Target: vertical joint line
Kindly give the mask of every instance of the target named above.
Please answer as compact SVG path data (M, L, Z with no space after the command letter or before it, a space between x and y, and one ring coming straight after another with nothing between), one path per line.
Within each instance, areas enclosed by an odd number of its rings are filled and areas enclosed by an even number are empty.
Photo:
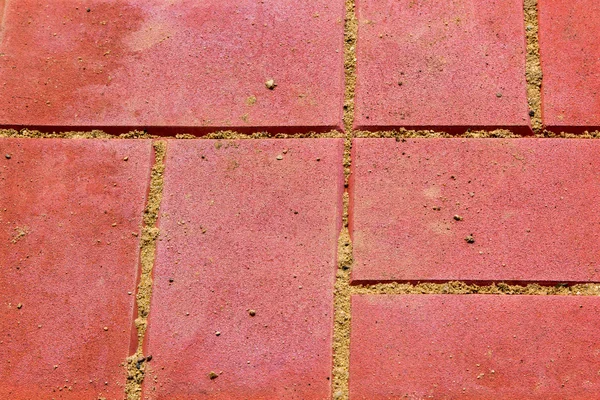
M137 317L134 322L137 332L137 345L135 353L126 359L127 379L125 390L127 400L141 400L142 383L145 376L148 358L144 356L144 342L150 308L150 302L152 291L152 274L155 258L156 245L159 234L158 223L159 213L163 192L164 159L165 159L166 141L157 141L153 143L155 160L151 170L151 178L147 203L144 210L142 231L140 247L140 276L136 294L137 308Z
M345 0L346 13L344 27L344 60L345 82L344 113L343 112L344 123L344 127L347 134L351 134L354 120L354 104L356 80L356 49L358 25L355 10L355 0Z
M343 164L345 184L346 189L343 195L342 228L339 236L337 257L338 265L334 290L334 312L332 389L333 400L348 400L349 361L350 355L350 320L351 316L350 303L350 270L353 263L353 251L349 231L349 194L347 190L351 171L351 152L353 133L354 111L354 102L356 78L356 59L357 23L354 0L346 0L346 12L344 28L344 63L345 77L344 118L345 142Z
M540 59L538 14L538 0L524 0L524 10L527 54L526 55L526 70L527 96L532 128L535 134L543 133L543 128L541 116L541 100L542 72Z

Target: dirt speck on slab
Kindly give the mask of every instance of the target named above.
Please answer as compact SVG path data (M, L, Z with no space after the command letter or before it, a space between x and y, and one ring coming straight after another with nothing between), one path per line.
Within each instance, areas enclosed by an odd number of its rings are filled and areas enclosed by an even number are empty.
M266 88L270 90L274 90L277 85L274 80L275 79L268 79L265 83Z
M15 233L11 241L14 244L25 237L29 232L29 228L25 226L23 227L17 227L14 229Z

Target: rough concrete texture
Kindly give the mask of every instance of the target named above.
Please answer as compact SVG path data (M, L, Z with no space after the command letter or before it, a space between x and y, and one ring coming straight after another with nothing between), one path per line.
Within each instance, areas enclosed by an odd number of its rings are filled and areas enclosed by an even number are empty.
M569 2L558 0L539 0L539 39L543 77L542 92L542 106L543 122L549 130L577 132L600 129L600 58L598 47L600 40L600 4L593 0L580 0Z
M143 218L130 238L140 245L138 278L130 286L129 258L102 285L106 298L101 298L93 275L71 280L72 271L37 263L58 276L33 272L26 286L2 262L19 246L27 246L16 267L42 258L48 240L79 258L109 259L110 250L96 256L96 243L85 239L108 233L96 227L93 210L76 227L80 237L46 234L42 244L29 224L7 224L9 236L0 237L0 291L8 318L0 312L0 364L0 398L112 399L293 398L348 400L351 326L363 323L365 313L350 308L351 295L374 299L367 311L374 319L386 312L388 327L373 337L353 331L352 366L362 370L352 378L353 398L444 398L452 395L457 378L466 383L453 398L487 398L493 387L501 398L596 399L582 368L590 367L588 322L558 298L598 297L600 290L596 268L598 250L597 157L588 141L563 141L556 138L598 139L594 41L598 25L595 2L578 0L567 6L552 0L539 0L545 27L544 71L554 68L555 75L544 81L547 103L564 107L564 120L573 117L577 124L542 127L538 0L460 0L449 2L348 0L296 2L290 0L192 1L91 0L87 2L0 1L0 158L14 160L1 153L4 138L29 138L51 149L60 137L79 144L83 158L98 139L154 139L154 158L143 169L151 178ZM478 351L466 328L500 350L502 373L456 369L442 358L430 372L423 364L439 349L458 347ZM83 185L77 162L68 168L0 177L39 189L46 202L56 199L48 187ZM428 327L434 326L435 347L409 348L396 360L405 333ZM116 164L132 185L104 201L118 209L146 179L124 164ZM527 357L538 344L540 356L563 350L573 356L543 369L533 355L512 365L522 347ZM373 146L370 166L350 150L356 137L393 139ZM350 232L359 213L371 223L373 241L357 240L357 266ZM523 344L510 348L502 335L517 324L523 318L522 336L532 333ZM416 306L442 294L420 313L403 314L406 295L417 295ZM358 205L340 185L349 185L352 170L366 200ZM511 153L506 140L533 133L553 141L522 141ZM86 203L60 198L51 207L64 210L87 208ZM435 140L452 137L485 139L475 146L449 141L446 148ZM402 184L410 202L422 195L431 209L400 202ZM513 312L510 322L499 328L488 314ZM100 163L93 181L113 177L113 168ZM125 303L113 292L127 285L136 302ZM84 327L102 317L109 319L102 334ZM68 354L49 375L48 362L67 348ZM65 337L42 331L47 326L61 328L68 322ZM418 370L424 373L404 382L392 376ZM409 156L399 153L398 142L421 150ZM438 171L462 170L449 184ZM35 161L46 167L52 151L40 153ZM29 296L42 305L32 315ZM522 294L534 299L507 306ZM531 384L531 370L545 378ZM460 294L475 296L466 307ZM129 321L127 332L117 331L122 321ZM527 315L543 324L531 328ZM0 192L0 226L5 206ZM171 171L166 186L162 178L165 168ZM401 393L407 384L416 385L411 393ZM59 349L49 355L33 349ZM167 140L173 148L165 159ZM417 273L414 281L401 274ZM62 345L73 337L73 348Z
M393 3L374 0L359 0L357 4L358 29L356 106L355 125L356 129L377 130L396 127L415 129L435 129L457 133L469 128L491 129L508 128L523 135L531 132L526 93L525 67L526 51L523 0L495 1L465 0L449 2L398 1Z
M341 228L343 177L342 161L343 139L309 140L219 141L169 141L167 152L163 203L159 223L161 233L158 244L146 352L153 356L144 384L144 396L151 399L184 399L205 396L222 399L268 398L322 399L330 396L332 360L333 294L338 236Z
M203 133L221 128L235 128L246 131L259 128L281 131L329 130L342 127L342 108L344 93L343 49L344 1L317 0L306 4L291 0L282 0L275 3L249 0L230 2L215 0L199 2L189 0L174 2L133 0L48 3L34 0L5 3L1 29L0 94L5 104L0 110L0 125L12 127L93 127L115 132L146 128L154 133L179 132L183 128L192 133Z
M551 283L572 282L597 282L600 277L600 207L596 199L600 196L600 142L593 140L541 139L433 139L355 139L353 150L350 221L355 263L352 273L353 282L410 281L440 281L457 280L488 283L494 281Z
M42 399L123 398L125 378L122 364L137 343L132 325L135 306L135 291L139 258L139 232L148 186L151 161L151 144L147 141L56 140L0 139L0 293L0 399Z
M464 295L413 295L399 296L379 295L359 296L352 297L353 318L351 335L350 400L407 399L424 399L428 398L493 400L498 399L595 399L600 388L600 376L598 372L598 358L600 297Z

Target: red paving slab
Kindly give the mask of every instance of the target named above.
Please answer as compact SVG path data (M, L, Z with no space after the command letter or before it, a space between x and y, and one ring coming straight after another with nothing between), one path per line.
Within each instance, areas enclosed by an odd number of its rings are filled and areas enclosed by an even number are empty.
M126 373L122 364L138 341L132 333L135 297L127 292L135 292L138 267L139 238L131 234L139 232L149 181L152 152L150 141L133 141L0 139L0 398L5 399L119 399L123 397Z
M341 127L344 90L343 47L344 1L316 0L306 3L290 0L266 1L244 0L230 2L219 0L165 2L157 0L102 0L49 2L38 0L5 1L0 41L0 95L4 103L0 111L0 126L55 127L102 127L112 132L126 130L130 127L148 128L152 132L201 133L219 128L246 130L267 128L274 131L329 130ZM272 78L277 86L272 90L267 89L266 82Z
M548 400L569 399L597 399L600 388L600 377L598 373L600 332L597 328L599 323L600 301L597 297L469 295L412 295L402 296L377 295L373 296L352 296L353 309L350 356L350 399L422 399L426 398L495 400L540 399Z
M457 133L468 128L508 128L520 133L531 133L526 94L524 13L522 0L495 1L479 0L466 0L442 2L431 2L408 0L389 2L377 0L356 0L358 23L356 107L355 128L372 130L398 127L439 129Z
M586 130L600 129L600 54L598 50L600 39L600 4L593 0L579 0L566 2L559 0L539 0L539 33L541 64L543 73L542 96L542 115L544 124L549 130L559 131L580 132Z
M512 282L598 282L600 278L600 206L597 200L600 196L600 142L592 140L542 139L429 139L398 140L392 139L355 139L353 147L353 181L351 185L351 232L353 240L355 262L352 273L352 281L434 281L461 280L477 282L503 281ZM473 244L466 241L469 236L473 237Z
M224 399L325 399L330 397L332 359L333 287L335 281L337 242L341 225L343 182L342 158L343 139L298 139L294 140L228 141L169 141L160 222L161 237L158 244L146 352L153 356L144 384L144 395L151 399L180 399L201 398Z

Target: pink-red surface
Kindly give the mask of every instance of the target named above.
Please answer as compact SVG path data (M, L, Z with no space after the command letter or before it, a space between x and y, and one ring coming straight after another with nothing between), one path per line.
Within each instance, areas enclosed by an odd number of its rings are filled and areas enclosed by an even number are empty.
M597 282L600 277L600 206L597 200L600 196L600 142L592 140L548 139L456 139L354 139L353 151L350 219L355 261L352 273L352 281L436 281L459 280L478 282L498 281L551 283L570 282ZM472 236L474 243L466 241Z
M542 91L542 101L543 123L551 130L558 131L579 132L585 130L600 129L600 53L599 49L600 35L600 3L594 0L578 0L565 2L560 0L539 0L539 34L541 65L543 74Z
M168 141L163 203L159 224L161 233L158 245L146 353L153 356L144 384L144 395L151 399L187 399L196 398L229 399L324 399L330 396L332 357L333 294L336 266L337 241L341 224L343 181L342 159L343 139L297 139L291 140L233 141Z
M344 91L343 50L344 1L315 0L307 3L290 0L268 1L243 0L233 2L218 0L164 2L159 0L121 0L59 1L23 0L5 2L0 33L0 98L4 99L0 112L0 126L19 126L47 128L101 127L112 132L146 128L155 133L200 133L221 128L244 130L267 128L274 131L327 130L341 126L342 107ZM271 78L277 86L272 91L264 85Z
M123 398L125 377L123 362L138 343L133 326L136 282L138 273L139 243L138 236L148 188L152 151L149 141L121 141L0 139L0 398L21 400L38 399L70 399Z
M466 0L437 2L406 0L398 1L356 0L358 25L356 107L355 128L372 130L397 127L438 129L453 132L461 132L468 128L509 128L518 133L531 133L526 94L525 63L525 32L522 0L494 1Z
M512 400L529 399L551 400L568 399L595 399L600 388L600 377L598 373L600 332L597 328L599 323L600 301L597 297L496 295L375 295L371 296L353 296L350 360L350 400L411 399L439 398L444 399Z

